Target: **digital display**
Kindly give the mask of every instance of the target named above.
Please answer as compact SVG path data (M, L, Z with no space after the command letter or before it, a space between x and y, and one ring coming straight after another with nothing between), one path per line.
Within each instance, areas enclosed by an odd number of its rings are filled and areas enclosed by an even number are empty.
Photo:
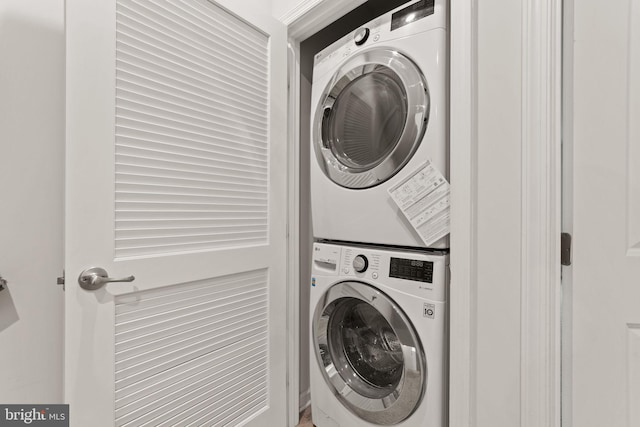
M397 258L391 258L389 276L395 278L431 283L433 282L433 267L434 263L429 261L416 260Z
M422 0L392 14L391 31L430 15L434 14L434 0Z

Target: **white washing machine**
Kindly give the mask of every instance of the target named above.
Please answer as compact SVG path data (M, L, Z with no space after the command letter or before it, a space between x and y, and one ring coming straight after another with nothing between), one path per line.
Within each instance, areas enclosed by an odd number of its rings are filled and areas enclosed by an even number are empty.
M311 333L310 370L311 397L313 422L318 427L370 427L382 425L396 425L402 427L445 427L447 423L447 311L448 255L421 251L400 251L362 246L346 246L315 242L313 249L313 258L310 300Z
M388 194L388 189L400 183L414 173L428 160L448 180L448 98L447 9L445 0L422 0L394 10L368 23L317 54L314 61L311 108L311 154L310 173L313 234L315 238L341 241L416 247L425 247L423 242ZM428 246L434 248L448 248L448 240L446 236Z

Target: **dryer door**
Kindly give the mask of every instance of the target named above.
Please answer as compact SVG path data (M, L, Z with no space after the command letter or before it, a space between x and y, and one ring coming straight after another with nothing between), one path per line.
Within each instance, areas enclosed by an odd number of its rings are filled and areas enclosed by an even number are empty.
M326 382L341 403L362 419L379 425L392 425L400 422L412 414L422 399L426 385L426 359L418 337L410 321L398 306L386 295L377 289L364 283L348 281L336 284L327 291L315 309L313 324L315 354Z
M426 80L416 64L403 54L391 49L375 49L361 52L346 62L334 75L321 96L315 113L313 139L314 150L321 168L328 177L336 183L347 188L359 189L375 186L389 179L405 165L419 146L427 127L430 103Z

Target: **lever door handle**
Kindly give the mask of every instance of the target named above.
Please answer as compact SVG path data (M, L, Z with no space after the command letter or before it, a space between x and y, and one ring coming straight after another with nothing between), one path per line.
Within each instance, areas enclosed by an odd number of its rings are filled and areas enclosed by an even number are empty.
M132 282L136 278L132 275L127 277L116 279L108 277L107 271L99 267L93 267L83 271L78 278L78 282L81 287L86 290L96 290L102 287L104 284L114 282Z

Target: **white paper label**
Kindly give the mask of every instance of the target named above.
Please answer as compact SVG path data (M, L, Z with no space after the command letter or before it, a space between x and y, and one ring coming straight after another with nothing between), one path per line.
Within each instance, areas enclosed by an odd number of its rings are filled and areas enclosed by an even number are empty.
M398 184L388 190L390 195L421 238L427 246L432 244L449 233L450 221L450 187L448 182L442 174L432 165L431 161L428 161Z

